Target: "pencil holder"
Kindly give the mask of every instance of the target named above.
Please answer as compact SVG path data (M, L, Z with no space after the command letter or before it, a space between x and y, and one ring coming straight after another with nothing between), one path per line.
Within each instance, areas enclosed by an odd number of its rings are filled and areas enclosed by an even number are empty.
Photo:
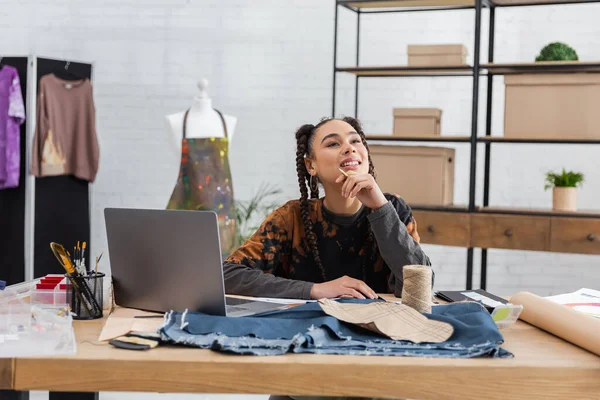
M67 278L67 301L73 313L73 319L80 320L89 320L103 317L103 283L104 273L100 273L94 274L93 272L88 275L76 275L64 274Z

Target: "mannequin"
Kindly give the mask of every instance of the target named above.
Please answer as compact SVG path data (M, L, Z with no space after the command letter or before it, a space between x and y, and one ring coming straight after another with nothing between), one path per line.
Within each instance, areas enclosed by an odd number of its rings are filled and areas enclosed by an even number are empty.
M208 95L207 89L209 84L207 80L203 78L198 83L198 87L200 91L199 95L194 97L193 102L189 110L187 124L187 138L224 137L224 133L221 119L219 115L213 108L211 99ZM167 131L171 137L170 141L173 145L172 150L178 165L181 157L181 144L185 111L186 110L166 116L165 121ZM237 121L236 117L224 114L223 113L229 141L231 142Z
M212 103L207 93L208 82L203 78L198 85L200 92L189 109L166 117L166 123L172 139L174 154L179 166L179 172L170 198L167 204L167 209L179 210L214 211L217 215L222 256L224 260L238 245L233 185L229 163L229 144L237 121L235 117L224 115L212 107Z

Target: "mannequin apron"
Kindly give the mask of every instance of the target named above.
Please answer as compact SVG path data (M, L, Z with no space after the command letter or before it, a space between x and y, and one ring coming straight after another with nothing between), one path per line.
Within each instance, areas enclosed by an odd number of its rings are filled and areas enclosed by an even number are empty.
M236 233L236 224L232 183L228 155L229 144L226 125L222 114L217 110L223 124L224 138L211 137L207 138L187 138L187 128L188 108L184 116L181 161L178 179L166 209L193 210L208 210L217 213L221 250L224 259L237 248Z

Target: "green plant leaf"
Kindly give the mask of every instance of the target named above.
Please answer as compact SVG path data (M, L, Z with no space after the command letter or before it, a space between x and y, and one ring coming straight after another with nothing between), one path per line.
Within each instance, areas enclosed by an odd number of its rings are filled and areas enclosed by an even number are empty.
M535 59L536 62L545 61L578 61L578 56L576 52L573 48L566 44L561 42L554 42L550 43L543 47L538 55Z
M583 173L570 171L566 171L564 167L560 173L550 172L550 171L546 173L545 186L545 190L555 187L573 187L582 186L584 181L584 177Z
M281 194L282 190L273 185L262 182L259 186L251 198L247 201L234 201L237 225L237 237L240 244L247 240L259 227L253 224L249 225L253 222L261 221L277 207L279 203L277 200L271 199L271 197Z

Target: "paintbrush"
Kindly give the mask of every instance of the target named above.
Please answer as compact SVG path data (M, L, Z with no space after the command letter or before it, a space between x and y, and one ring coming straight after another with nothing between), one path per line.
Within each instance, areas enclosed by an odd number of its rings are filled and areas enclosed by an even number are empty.
M57 249L57 245L51 242L51 248L55 256L68 274L68 277L74 287L76 292L79 297L81 302L84 306L90 315L92 315L92 305L87 298L82 287L80 287L79 282L75 279L79 274L72 262L70 258ZM68 254L68 252L64 251Z
M73 264L66 249L60 244L52 242L50 245L51 249L55 256L66 271L68 279L70 280L76 292L80 299L80 303L82 303L88 312L90 316L100 314L102 310L84 279L81 279L81 276ZM97 312L92 312L92 310Z
M94 295L96 295L97 278L98 272L98 268L99 262L103 254L103 250L101 254L99 257L96 257L96 261L94 279Z
M83 273L87 275L87 269L85 263L85 250L87 246L87 244L84 240L82 247L81 262L81 268Z

